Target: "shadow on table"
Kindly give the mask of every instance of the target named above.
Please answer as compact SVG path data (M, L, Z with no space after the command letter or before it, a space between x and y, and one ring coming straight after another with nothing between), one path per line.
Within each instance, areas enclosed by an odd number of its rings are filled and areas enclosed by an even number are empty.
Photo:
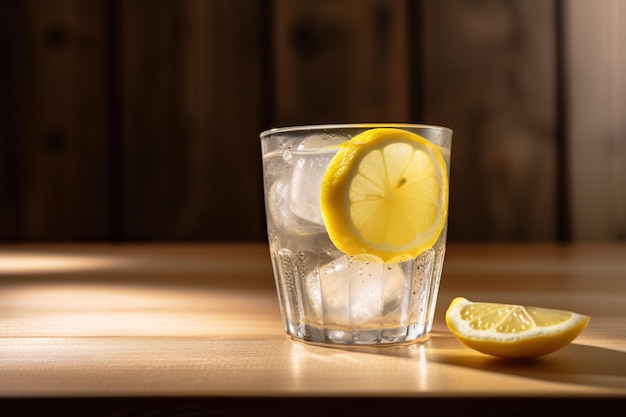
M463 346L450 348L457 343L452 335L441 332L433 332L430 338L421 344L426 347L426 360L444 364L476 369L476 370L508 374L526 378L570 384L576 384L610 388L626 388L626 353L610 349L581 345L573 343L553 353L535 359L508 359L494 357L477 352ZM415 358L417 350L413 348L421 345L409 345L409 349L401 347L389 348L382 347L360 348L353 350L370 353L411 358Z
M448 358L442 362L454 365L469 367L482 370L509 374L527 378L571 384L581 384L601 387L626 388L626 353L609 349L572 344L560 351L538 358L526 360L509 360L501 358L479 357Z

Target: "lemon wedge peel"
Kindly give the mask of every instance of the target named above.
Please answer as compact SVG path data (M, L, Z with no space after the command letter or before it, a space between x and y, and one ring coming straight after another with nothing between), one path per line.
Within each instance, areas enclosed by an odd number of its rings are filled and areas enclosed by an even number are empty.
M503 358L534 358L554 352L567 345L577 337L589 323L591 317L570 311L507 304L472 302L462 297L457 297L450 304L445 316L447 326L454 336L466 346L482 353Z
M448 185L447 166L438 147L419 135L398 128L375 128L366 131L343 143L327 168L323 179L320 201L324 221L330 237L337 248L348 255L367 254L379 257L383 262L392 263L415 257L436 243L445 227L448 207Z

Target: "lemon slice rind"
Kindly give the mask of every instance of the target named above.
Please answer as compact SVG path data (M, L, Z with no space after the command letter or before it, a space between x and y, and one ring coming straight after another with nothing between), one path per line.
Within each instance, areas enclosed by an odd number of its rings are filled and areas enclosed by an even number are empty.
M377 128L363 132L342 145L328 166L323 180L320 201L324 221L330 237L334 244L347 255L368 254L376 256L388 263L396 262L414 257L437 242L445 226L448 202L448 184L446 164L438 147L420 136L404 130L392 128ZM392 210L395 216L387 216L385 210L377 217L374 207L383 206L380 202L366 201L367 191L383 194L394 186L382 181L379 174L383 169L388 178L398 177L401 170L410 179L420 175L424 177L423 184L409 183L404 191L397 187L391 191L404 192L405 208L401 205ZM425 201L417 201L420 197L419 193L410 194L410 186L424 189ZM378 238L382 233L388 233L389 240Z
M546 355L560 349L573 341L584 329L590 320L589 316L569 311L508 304L472 302L462 297L457 297L450 304L445 316L447 326L454 336L465 345L479 352L494 356L509 358L532 358ZM537 321L542 317L549 317L538 325ZM507 323L511 326L506 327Z

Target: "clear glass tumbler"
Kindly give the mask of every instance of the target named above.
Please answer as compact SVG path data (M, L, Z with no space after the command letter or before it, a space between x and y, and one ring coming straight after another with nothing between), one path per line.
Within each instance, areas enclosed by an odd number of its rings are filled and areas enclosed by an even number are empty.
M288 127L273 129L260 133L269 248L285 332L294 339L311 343L337 345L372 345L406 343L426 337L431 330L445 253L447 228L447 198L452 131L444 127L424 125L396 124L341 124ZM412 256L390 261L368 253L348 254L338 248L329 235L320 203L323 178L331 161L345 143L364 131L382 128L398 129L419 135L437 148L445 167L445 201L443 227L430 245ZM418 211L411 215L420 216Z

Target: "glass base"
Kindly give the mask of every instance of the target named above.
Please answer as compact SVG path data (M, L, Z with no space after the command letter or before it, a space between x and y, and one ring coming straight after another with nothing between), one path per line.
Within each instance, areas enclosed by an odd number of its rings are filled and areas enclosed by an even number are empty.
M292 339L306 343L323 346L393 346L410 344L427 340L429 336L425 331L416 332L414 328L409 327L405 327L389 329L353 329L331 328L321 328L310 326L305 326L301 335L289 334Z

